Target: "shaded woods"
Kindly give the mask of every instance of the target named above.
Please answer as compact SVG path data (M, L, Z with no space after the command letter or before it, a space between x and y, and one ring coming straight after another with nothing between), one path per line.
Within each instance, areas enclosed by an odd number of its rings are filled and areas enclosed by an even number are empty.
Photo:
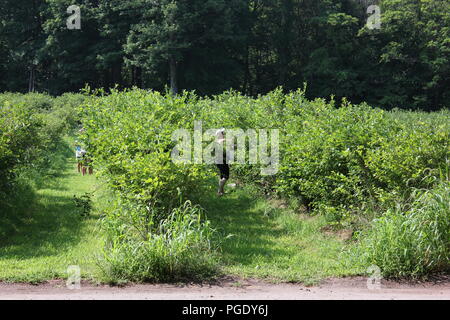
M266 93L281 85L286 91L294 90L308 83L307 96L312 97L346 97L355 104L364 101L375 106L430 110L449 106L450 52L450 2L446 0L382 0L378 1L346 0L193 0L189 1L167 0L129 0L2 0L0 4L0 91L37 91L58 95L68 91L77 92L87 84L92 88L118 86L122 88L134 86L162 90L169 85L173 91L193 90L202 95L216 94L231 88L252 96ZM376 3L381 6L381 29L370 30L365 26L368 18L367 6ZM66 9L71 5L79 5L81 10L81 30L68 30L66 22L70 15Z

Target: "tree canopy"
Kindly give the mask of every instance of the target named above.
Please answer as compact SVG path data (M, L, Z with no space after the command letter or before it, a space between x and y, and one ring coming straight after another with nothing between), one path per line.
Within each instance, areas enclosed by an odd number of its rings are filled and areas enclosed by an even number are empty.
M356 103L363 101L386 108L401 108L433 110L450 106L450 1L446 0L191 0L3 0L0 4L0 91L40 91L56 95L69 91L78 91L87 84L92 88L129 87L133 86L163 90L167 85L174 91L193 90L202 95L216 94L233 88L253 97L281 86L287 91L308 85L307 94L312 97L345 97ZM372 30L367 27L367 6L377 4L381 9L381 28ZM78 5L81 10L81 29L69 30L66 25L69 5Z

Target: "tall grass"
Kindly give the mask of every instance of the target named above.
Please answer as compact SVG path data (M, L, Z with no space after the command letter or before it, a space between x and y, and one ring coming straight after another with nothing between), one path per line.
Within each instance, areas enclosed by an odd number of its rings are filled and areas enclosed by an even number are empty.
M144 282L195 280L202 280L213 276L218 272L217 255L211 243L213 231L208 221L203 221L201 208L193 205L188 201L179 207L174 209L168 216L158 222L153 215L148 222L152 226L146 234L133 232L133 226L118 223L117 216L111 219L106 216L105 225L111 236L108 244L103 251L103 258L98 262L102 271L104 280L111 283L120 283L125 281Z
M408 277L415 278L424 276L431 273L450 271L450 183L443 181L431 190L423 191L416 190L412 195L413 200L409 207L398 205L395 209L389 210L381 217L374 220L373 227L362 236L361 242L357 250L357 255L365 265L374 264L380 267L383 275L389 277Z
M232 177L247 184L252 182L263 192L301 203L313 212L321 214L328 224L360 230L398 203L410 203L411 190L433 188L437 171L444 169L450 152L450 114L445 110L436 115L421 112L385 111L365 104L353 105L344 99L341 103L322 99L308 100L303 89L285 95L280 88L266 95L253 98L231 91L212 97L199 97L189 91L177 96L140 90L111 91L111 95L93 96L80 111L85 132L79 138L87 145L96 167L106 180L110 189L116 192L119 213L111 217L110 222L115 224L111 248L108 252L110 270L106 272L114 278L158 280L181 276L178 260L169 254L178 241L175 232L164 237L153 228L170 213L178 194L192 201L211 176L211 169L204 165L179 165L170 160L170 152L173 148L172 133L179 128L193 129L194 120L202 121L203 130L220 127L248 129L271 128L280 130L280 166L276 175L267 177L260 174L261 165L232 164ZM414 250L437 251L434 247L429 249L416 246L415 223L425 224L422 213L415 215L415 211L432 211L416 199L412 208L391 210L373 224L375 228L373 233L365 234L371 240L365 244L368 256L366 261L377 261L386 266L386 274L413 275L441 268L440 263L447 258L442 256L424 261L413 261ZM430 201L421 196L421 201L428 205ZM423 265L424 270L415 269L415 265ZM185 251L194 258L197 253ZM398 251L406 252L400 259ZM432 238L423 240L424 246ZM151 235L148 239L138 234Z

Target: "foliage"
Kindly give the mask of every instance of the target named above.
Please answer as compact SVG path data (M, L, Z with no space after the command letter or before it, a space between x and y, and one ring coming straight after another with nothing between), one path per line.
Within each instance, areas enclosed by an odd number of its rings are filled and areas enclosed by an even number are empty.
M91 213L92 207L92 194L90 193L86 193L81 196L77 197L79 196L74 195L73 199L75 203L76 207L80 209L80 215L83 217L89 217Z
M434 181L432 176L437 174L445 165L450 156L450 132L448 112L441 112L439 118L428 117L424 114L417 114L402 121L387 112L364 105L355 106L344 102L339 108L335 108L333 101L328 104L320 100L302 103L301 107L293 108L286 126L282 165L275 186L278 191L288 196L301 197L309 205L326 210L331 207L339 209L336 216L338 221L346 215L354 211L359 214L360 209L378 207L385 204L392 204L392 200L407 197L411 187L430 187Z
M361 242L356 252L358 261L368 265L375 264L380 268L384 276L395 277L414 277L423 276L435 272L445 272L450 270L450 186L449 182L444 182L427 191L417 190L412 195L411 205L405 206L400 204L384 213L380 218L374 220L372 228L360 236Z
M98 213L96 209L98 191L93 199L94 205L91 217L80 220L79 209L74 205L73 194L81 195L92 192L96 182L94 176L83 176L77 172L73 149L74 139L70 137L65 137L59 148L52 153L53 164L58 166L51 169L51 175L41 170L35 175L26 170L27 176L19 175L19 181L15 182L13 194L8 199L7 207L0 207L0 279L7 282L38 283L54 279L67 279L67 266L74 265L80 266L82 279L93 279L98 273L96 266L95 254L101 251L104 235L99 228Z
M130 207L126 212L122 206L108 213L103 222L109 236L107 247L104 251L103 259L99 261L105 279L110 282L135 281L139 282L148 281L176 281L190 279L202 280L217 274L217 257L211 243L212 231L208 221L203 221L202 210L188 201L178 207L173 209L171 213L161 220L154 215L146 222L152 226L148 233L137 232L133 225L128 222L129 215L135 215L140 208Z
M109 185L117 194L120 199L134 202L142 208L146 208L147 214L151 214L152 210L156 208L161 209L166 212L170 212L178 200L180 193L184 198L199 191L200 182L208 174L201 165L175 164L171 158L171 151L175 145L172 141L172 133L177 128L192 128L193 124L187 115L192 114L190 101L194 101L195 97L188 94L178 97L164 96L157 92L147 92L143 90L121 92L113 91L111 95L100 97L91 101L82 111L84 131L80 138L84 139L88 150L94 161L94 165L100 169L100 174L105 178Z
M202 95L218 94L231 88L252 96L268 93L280 85L287 91L298 89L305 82L309 82L308 98L336 96L339 100L345 96L354 103L365 102L388 109L396 107L411 109L436 110L449 106L450 50L450 3L446 0L378 0L371 1L349 0L276 0L272 1L222 0L195 1L167 0L160 1L146 0L85 0L79 3L81 11L81 30L67 30L67 8L75 3L69 0L3 0L0 7L0 91L35 91L59 94L78 91L87 83L93 88L111 88L117 84L122 88L140 87L161 90L170 82L173 88L193 90ZM370 30L366 26L368 5L374 3L381 6L381 29Z
M4 215L15 214L11 202L15 202L13 194L28 187L24 185L18 185L18 180L26 181L25 175L38 175L44 172L49 173L56 163L53 154L62 145L62 136L75 126L77 114L75 106L82 102L84 98L79 95L65 95L56 99L44 94L38 94L34 93L25 95L6 93L0 95L0 206ZM19 179L20 175L24 179Z
M115 91L110 95L91 100L91 104L83 110L86 142L94 156L94 160L113 188L123 200L134 201L150 212L154 206L170 210L179 193L190 200L199 189L202 180L209 175L208 166L174 164L169 157L174 145L170 138L173 131L180 128L192 130L194 120L202 120L203 130L222 127L243 129L276 128L280 130L280 165L278 173L273 176L260 176L261 164L247 165L233 164L233 176L243 181L256 183L267 192L276 192L279 196L298 199L311 208L330 215L330 221L343 222L353 222L362 211L389 207L395 200L407 198L412 188L431 188L435 182L434 178L446 165L446 159L450 159L450 116L447 110L434 115L417 112L384 111L364 104L354 106L344 99L339 107L333 99L328 102L322 99L306 100L305 89L284 95L281 88L254 99L232 91L208 98L199 98L188 92L176 97L138 90L121 92Z
M34 114L31 109L22 103L13 105L8 101L1 101L2 105L0 111L0 139L0 177L1 185L0 190L3 194L8 189L14 176L14 169L24 163L28 163L36 158L36 149L39 149L43 142L39 137L38 133L43 124L43 120L38 114Z
M170 156L176 142L171 140L175 129L193 130L195 120L202 121L203 128L280 129L280 166L276 176L260 176L261 164L232 166L232 178L253 183L264 191L309 207L328 223L363 229L360 248L366 248L363 263L377 263L388 276L417 276L446 269L449 255L446 231L448 218L448 162L450 158L450 115L448 110L432 113L394 110L386 111L364 104L351 104L345 98L339 104L335 98L308 100L305 87L285 95L282 88L253 98L231 90L215 96L201 97L190 91L177 95L139 89L125 90L112 89L109 95L102 90L94 90L90 96L70 94L55 98L42 94L0 94L0 127L1 133L0 154L3 196L10 188L18 171L43 165L46 153L52 152L62 133L79 124L83 126L78 138L84 142L99 175L114 194L114 206L105 211L104 226L109 238L102 266L105 276L112 281L133 280L174 280L198 274L202 277L212 275L216 267L215 248L210 244L211 227L201 216L201 210L190 202L182 203L180 198L201 204L213 173L211 165L174 163ZM361 220L376 218L372 230L360 224ZM87 208L90 202L79 199L82 207ZM287 228L293 232L296 224L289 223Z

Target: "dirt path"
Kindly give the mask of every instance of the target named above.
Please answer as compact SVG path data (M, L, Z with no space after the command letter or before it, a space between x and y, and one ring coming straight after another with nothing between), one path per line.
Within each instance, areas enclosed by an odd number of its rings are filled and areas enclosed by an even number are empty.
M410 284L382 281L380 290L368 290L366 283L367 279L362 277L342 279L332 279L324 281L321 285L313 287L307 287L297 284L272 284L255 280L225 280L215 285L171 285L165 284L149 285L131 285L120 288L102 285L98 286L83 282L80 289L68 290L63 280L57 280L38 285L0 283L0 299L28 299L51 300L55 299L70 300L114 300L118 299L129 300L245 300L301 300L306 299L311 300L322 299L333 300L340 299L351 300L355 299L370 300L402 300L417 299L450 300L450 279L445 279L433 282Z

